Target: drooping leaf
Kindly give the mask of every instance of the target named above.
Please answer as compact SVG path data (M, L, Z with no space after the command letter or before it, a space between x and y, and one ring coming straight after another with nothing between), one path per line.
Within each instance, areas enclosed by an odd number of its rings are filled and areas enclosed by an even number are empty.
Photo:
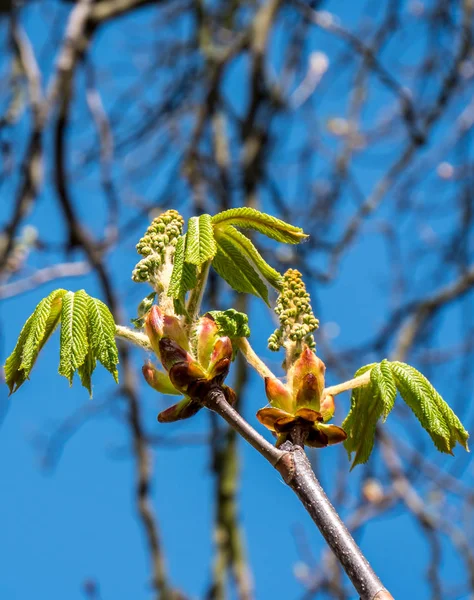
M93 356L112 374L116 382L118 382L118 376L117 365L119 361L118 356L118 352L115 340L115 334L116 328L113 316L107 306L98 299L88 296L87 307L89 324L88 331L89 344L93 352Z
M88 303L89 297L83 289L76 292L67 292L63 298L61 314L60 355L59 373L67 378L71 385L75 371L83 364L88 352L89 347L88 336Z
M93 352L90 346L89 349L82 365L78 367L78 374L80 378L82 386L88 390L90 398L92 398L92 385L91 378L96 366L96 361Z
M393 408L397 392L395 381L391 370L390 363L386 358L380 363L376 364L370 372L370 381L375 393L379 395L383 404L383 419L384 422Z
M59 322L62 296L66 294L66 290L57 289L39 303L33 314L29 317L22 329L15 347L5 364L5 378L11 394L21 386L27 378L41 349L53 332Z
M197 270L196 265L185 262L186 235L180 237L177 243L174 256L174 262L168 292L168 296L172 297L175 301L175 309L178 314L183 314L185 309L184 305L186 292L194 288L197 284Z
M22 360L19 368L24 371L25 377L27 378L40 350L46 342L58 324L61 312L62 298L67 292L63 289L59 289L54 291L41 301L36 308L33 314L32 326L28 336L25 342L22 354Z
M248 317L245 313L239 312L234 309L228 309L224 311L209 311L209 313L217 324L219 335L231 338L248 337L250 336L250 329L248 325Z
M186 244L184 260L187 263L199 266L211 259L215 256L217 249L216 242L214 238L214 233L211 216L207 214L203 214L198 217L193 217L189 219L186 237Z
M350 460L352 457L352 453L355 453L351 467L352 470L356 465L365 463L369 459L374 444L376 424L384 412L384 404L380 394L375 389L371 380L367 385L356 388L352 391L350 411L341 426L347 432L347 439L343 442ZM355 377L359 376L374 368L374 363L363 367L356 372Z
M272 216L250 207L243 207L226 210L212 217L212 222L215 227L223 230L229 226L232 226L244 229L251 229L259 232L274 240L285 243L296 244L302 241L308 237L301 228L294 226Z
M239 248L235 246L231 240L225 237L219 237L217 241L217 251L212 264L217 273L237 292L249 293L261 297L268 305L268 289L257 273L254 268L241 253Z
M455 444L459 443L468 451L467 442L469 435L456 415L431 384L421 373L409 365L401 362L391 362L390 364L397 388L402 398L412 410L424 428L429 434L439 451L451 454Z
M244 256L253 264L267 282L278 290L281 289L282 275L267 263L263 258L249 238L248 238L233 226L229 226L221 233L217 234L219 239L223 238L228 238L241 253Z

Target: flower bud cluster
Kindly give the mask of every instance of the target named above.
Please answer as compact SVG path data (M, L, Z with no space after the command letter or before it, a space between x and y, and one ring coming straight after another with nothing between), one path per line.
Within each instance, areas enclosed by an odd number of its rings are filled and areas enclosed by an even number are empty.
M288 370L288 380L286 384L274 377L265 377L265 386L266 394L271 406L258 411L257 417L261 423L277 435L279 445L285 441L295 427L304 432L305 444L314 447L323 447L344 441L347 436L343 429L334 425L325 424L333 417L335 408L333 395L324 394L324 381L325 365L306 344L300 355Z
M171 258L174 252L174 249L182 232L184 221L181 215L175 210L171 209L163 213L159 217L155 218L136 247L138 253L144 257L136 266L132 274L132 279L136 282L144 282L148 281L155 286L161 291L160 275L165 269L167 263L171 263Z
M143 374L148 384L160 393L182 395L183 399L158 415L159 422L170 422L190 417L202 408L202 400L212 387L219 386L230 403L235 402L235 394L232 389L223 384L229 370L233 352L232 344L230 338L219 335L218 326L211 317L203 316L197 324L191 348L188 334L177 316L164 314L157 305L153 305L145 319L145 330L155 353L160 360L165 372L159 371L148 362L143 368Z
M311 307L309 294L308 294L300 272L290 268L284 275L282 289L276 303L275 311L279 317L280 327L270 337L268 341L268 346L271 351L278 351L287 341L296 342L303 342L312 349L315 346L312 334L319 326L319 321L314 315Z

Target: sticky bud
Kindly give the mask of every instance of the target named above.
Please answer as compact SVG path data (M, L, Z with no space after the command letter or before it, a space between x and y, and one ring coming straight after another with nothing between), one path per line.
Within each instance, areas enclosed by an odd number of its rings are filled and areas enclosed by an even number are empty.
M329 394L326 394L323 399L320 406L320 412L322 416L325 423L330 420L333 416L335 411L335 405L333 396Z
M197 363L179 362L170 368L169 373L170 380L175 387L183 393L187 392L190 385L206 376Z
M157 356L160 356L159 342L163 335L164 316L161 310L157 305L153 305L148 314L145 321L145 330L154 351Z
M182 395L173 385L168 375L158 370L150 363L146 363L142 368L142 372L147 383L154 389L162 394L177 395Z
M279 408L292 414L293 406L292 396L288 388L278 379L271 377L265 377L265 389L266 395L272 407Z
M316 376L312 373L307 373L302 379L299 389L297 390L296 403L297 408L310 408L316 411L320 412L320 392L319 383Z
M214 377L213 373L218 374L219 370L222 372L222 367L218 368L218 364L222 364L223 359L227 359L229 365L231 360L233 350L231 340L227 337L220 337L214 344L212 352L209 361L208 370L210 378Z
M305 346L301 354L289 371L288 378L294 393L297 394L305 386L304 382L306 374L311 374L315 377L315 381L311 385L317 398L318 405L324 388L324 380L325 366L323 362L317 357L315 353Z
M170 315L164 315L163 320L163 336L169 338L173 340L180 346L184 349L189 350L189 344L187 336L185 331L181 324L180 320L176 316Z
M208 369L215 343L218 337L218 326L212 318L206 316L201 318L196 328L197 342L197 357L198 361L204 369Z
M157 418L160 423L168 423L189 418L196 414L202 407L199 403L189 398L185 398L178 403L168 408L160 413Z
M184 363L192 364L194 361L190 354L183 349L178 343L171 339L165 337L160 339L158 345L160 358L164 368L168 371L176 364L185 362Z

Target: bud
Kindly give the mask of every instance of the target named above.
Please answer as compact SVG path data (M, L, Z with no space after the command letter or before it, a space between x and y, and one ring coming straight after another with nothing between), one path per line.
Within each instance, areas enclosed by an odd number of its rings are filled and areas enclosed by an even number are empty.
M187 397L176 404L159 413L157 418L160 423L168 423L189 418L195 415L202 407L199 403Z
M169 338L173 340L180 346L187 351L189 349L189 345L188 338L184 329L180 321L176 316L170 315L164 315L163 320L163 336Z
M256 415L258 420L268 429L274 432L276 431L275 424L279 419L286 419L289 415L287 412L279 408L268 407L259 410Z
M162 394L177 395L182 395L173 385L168 375L158 370L148 361L142 368L142 372L147 383L154 389Z
M326 394L323 399L320 406L320 412L322 416L325 423L332 419L335 411L335 405L333 396L329 394Z
M171 367L169 371L169 376L172 383L175 387L183 393L187 392L191 384L197 381L205 378L205 374L197 363L193 362L192 363L184 362L178 362Z
M325 364L306 345L301 354L289 370L288 374L289 382L298 402L299 395L304 405L317 411L320 411L320 398L324 388L324 382ZM313 376L308 379L307 375Z
M218 339L218 326L212 318L206 316L201 318L196 328L197 344L197 360L205 370L208 368L209 364L216 340Z
M195 362L191 355L182 348L178 343L171 339L166 337L159 340L158 348L160 357L164 368L169 372L174 365L180 363L186 363L191 364Z
M325 446L332 445L343 442L347 439L347 435L345 431L340 427L334 425L318 424L317 428L322 438L326 441ZM309 442L308 445L312 445Z
M288 412L292 412L293 406L292 396L287 386L285 385L278 379L270 377L265 377L265 389L267 398L272 406Z
M160 356L159 342L163 335L164 316L158 305L153 305L148 314L145 321L145 330L154 351L157 356Z
M233 350L231 340L227 337L219 337L215 343L210 357L207 369L209 376L211 379L217 375L222 374L225 370L225 375L227 375L232 357Z

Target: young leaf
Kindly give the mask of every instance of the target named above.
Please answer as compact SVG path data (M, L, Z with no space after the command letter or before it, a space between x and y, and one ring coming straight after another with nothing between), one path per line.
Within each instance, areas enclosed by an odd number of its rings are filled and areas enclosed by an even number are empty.
M357 464L363 464L369 459L374 444L376 424L384 412L384 404L380 394L374 388L371 376L371 381L368 385L353 389L351 399L351 408L346 418L343 422L341 426L347 433L347 439L343 442L350 460L354 451L355 454L351 467L352 470ZM378 365L371 364L363 367L356 372L355 377L358 377Z
M62 296L66 294L66 290L59 289L54 291L47 297L40 302L34 312L26 322L20 334L16 345L12 353L8 358L5 364L5 378L11 394L19 388L27 378L41 349L53 332L59 322Z
M87 304L88 318L89 323L88 332L89 344L93 352L93 356L112 374L118 384L118 373L117 369L118 359L118 352L115 340L115 336L116 326L112 314L106 305L98 299L88 296Z
M228 309L224 311L209 311L209 313L216 323L218 327L219 335L231 338L250 337L250 329L248 325L248 317L245 313L239 312L234 309Z
M60 356L59 373L68 378L71 385L75 371L83 364L87 355L89 347L88 336L88 303L89 297L83 289L76 292L68 291L63 298L61 315Z
M467 439L469 435L457 417L448 405L425 377L411 366L401 362L391 362L390 366L399 392L403 399L413 411L423 427L429 434L439 451L451 454L454 447L458 441L468 451Z
M217 239L227 238L241 253L244 256L253 263L256 268L267 282L274 287L279 290L281 289L282 275L267 263L250 240L233 226L229 226L221 233L216 233Z
M232 226L244 229L253 229L263 234L272 239L285 243L296 244L302 241L308 237L301 228L289 224L281 220L250 207L242 207L224 211L212 217L212 222L215 228L225 230L228 226Z
M198 266L213 258L217 250L216 242L214 238L214 233L211 216L206 213L198 217L193 217L189 219L186 237L185 262Z
M197 284L197 270L195 265L185 262L186 235L179 238L176 247L174 257L174 263L167 295L175 299L175 309L178 309L178 314L183 314L185 298L186 292L194 288Z
M238 247L235 246L231 240L225 237L219 237L217 241L217 252L214 258L212 265L216 271L232 288L238 292L249 293L261 297L268 305L268 290L266 286L260 278L254 268L241 253Z
M91 378L96 366L96 360L91 349L90 346L88 352L82 365L78 367L78 374L80 378L82 386L88 390L90 398L92 398L92 387Z
M397 392L394 378L391 370L390 363L386 358L380 363L376 364L371 371L370 376L370 382L375 393L379 395L383 404L383 420L385 421L393 408Z

